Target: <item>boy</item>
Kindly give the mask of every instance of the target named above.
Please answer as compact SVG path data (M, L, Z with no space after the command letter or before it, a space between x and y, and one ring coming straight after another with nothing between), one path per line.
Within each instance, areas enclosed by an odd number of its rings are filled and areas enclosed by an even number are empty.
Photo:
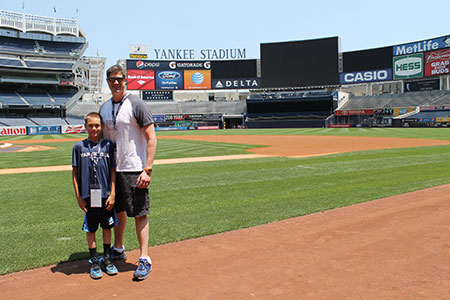
M117 225L117 219L113 208L115 200L115 180L116 182L114 147L112 142L107 140L102 140L102 119L100 115L94 111L85 116L85 127L88 134L88 138L76 143L73 148L72 179L76 197L80 208L84 211L84 221L82 229L86 232L88 245L91 259L88 261L91 263L90 276L94 279L98 279L102 277L102 269L109 275L115 275L119 272L110 259L111 235L111 228ZM104 253L103 257L97 257L96 242L95 234L100 223L103 230Z

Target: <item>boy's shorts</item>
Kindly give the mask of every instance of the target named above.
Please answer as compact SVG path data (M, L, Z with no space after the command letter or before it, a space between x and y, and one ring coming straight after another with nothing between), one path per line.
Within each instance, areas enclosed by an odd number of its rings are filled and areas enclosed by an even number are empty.
M148 190L148 188L138 188L136 183L137 179L142 172L116 172L116 196L115 209L117 213L121 212L126 211L128 217L137 217L147 215L149 215L149 208L150 200Z
M107 198L102 198L102 207L96 208L90 208L90 198L85 199L87 205L86 206L87 212L85 213L83 225L82 230L93 233L97 231L99 225L100 223L101 228L106 229L110 229L119 224L117 219L115 210L113 208L109 211L106 210L105 205Z

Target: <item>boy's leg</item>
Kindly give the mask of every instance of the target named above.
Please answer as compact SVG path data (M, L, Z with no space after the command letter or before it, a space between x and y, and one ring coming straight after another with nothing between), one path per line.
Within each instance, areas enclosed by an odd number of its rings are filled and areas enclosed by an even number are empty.
M91 257L95 257L97 256L96 251L96 245L95 232L86 232L87 241L89 250L90 251L90 255Z
M118 271L116 267L112 262L110 257L111 239L112 233L111 229L103 229L103 237L104 245L103 243L104 251L104 255L102 260L101 261L103 269L108 275L115 275L119 272Z
M111 239L112 233L111 229L103 229L103 240L104 246L103 244L104 250L104 257L109 257L110 255Z
M101 270L99 261L97 257L96 249L96 245L95 232L86 232L88 244L89 249L91 258L89 261L91 264L90 272L90 276L94 279L98 279L102 277L102 272Z

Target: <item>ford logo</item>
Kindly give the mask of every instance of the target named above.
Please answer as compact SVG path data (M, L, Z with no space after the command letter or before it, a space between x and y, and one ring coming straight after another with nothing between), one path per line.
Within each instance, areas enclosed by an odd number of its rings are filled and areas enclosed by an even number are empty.
M174 80L180 78L180 73L172 71L163 71L158 74L158 77L162 79L172 79Z

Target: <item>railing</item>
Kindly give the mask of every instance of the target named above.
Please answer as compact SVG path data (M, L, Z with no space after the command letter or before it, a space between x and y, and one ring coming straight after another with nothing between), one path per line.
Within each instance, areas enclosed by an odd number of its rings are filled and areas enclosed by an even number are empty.
M24 32L43 32L55 35L60 34L67 34L79 37L79 27L76 19L61 18L41 16L7 11L5 10L0 10L0 27L6 27L15 29Z

